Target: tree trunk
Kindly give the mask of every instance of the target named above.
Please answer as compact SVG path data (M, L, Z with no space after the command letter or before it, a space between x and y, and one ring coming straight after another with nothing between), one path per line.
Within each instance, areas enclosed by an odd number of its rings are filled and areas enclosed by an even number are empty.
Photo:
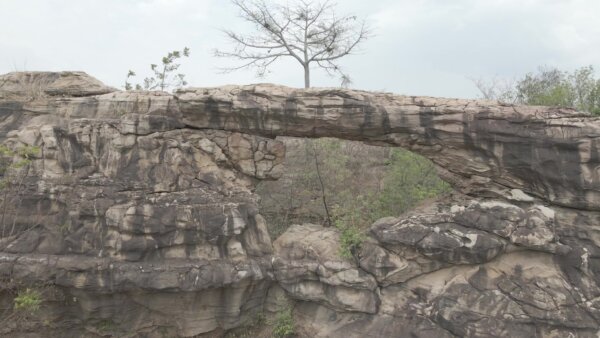
M332 226L331 216L329 210L326 198L326 193L324 183L321 174L318 158L318 154L314 139L309 141L312 145L313 149L313 154L317 176L320 185L322 201L324 208L326 216L326 226Z
M304 72L305 84L305 88L310 88L310 72L309 65L305 65L307 66L304 66Z

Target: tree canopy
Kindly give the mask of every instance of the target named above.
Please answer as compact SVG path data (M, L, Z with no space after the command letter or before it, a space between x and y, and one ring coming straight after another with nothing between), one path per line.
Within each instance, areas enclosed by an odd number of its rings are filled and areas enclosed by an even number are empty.
M495 99L509 103L515 103L531 105L539 105L568 107L600 115L600 78L596 78L594 67L590 66L582 67L571 72L560 70L556 68L540 67L537 72L527 74L516 82L511 82L494 79L490 81L476 80L475 83L481 92L483 97L489 99Z

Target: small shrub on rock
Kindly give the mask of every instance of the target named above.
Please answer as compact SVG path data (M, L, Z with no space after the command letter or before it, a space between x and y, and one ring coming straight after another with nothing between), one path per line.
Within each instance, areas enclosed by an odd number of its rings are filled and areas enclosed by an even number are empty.
M274 338L281 338L290 337L295 334L295 326L292 314L292 307L287 307L278 314L277 315L274 321L274 327L272 333Z
M36 290L31 289L27 288L28 289L23 290L18 293L17 297L14 298L14 307L15 311L20 311L32 314L39 310L40 306L42 302L42 297L40 293Z

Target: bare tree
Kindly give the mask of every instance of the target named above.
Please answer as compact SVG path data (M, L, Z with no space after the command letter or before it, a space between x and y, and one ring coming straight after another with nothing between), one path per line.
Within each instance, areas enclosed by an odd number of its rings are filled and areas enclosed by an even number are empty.
M481 93L481 98L491 100L496 100L503 103L508 104L516 103L517 99L515 80L497 78L499 77L495 77L490 80L488 80L481 78L469 78Z
M354 52L357 46L370 36L370 31L365 22L360 20L355 16L336 16L334 5L328 0L318 3L302 0L293 5L269 5L263 0L232 0L233 4L240 9L241 17L246 21L254 25L255 33L247 35L240 34L230 30L223 30L227 37L235 43L235 48L231 51L214 50L217 57L229 57L242 61L240 66L222 69L227 72L248 68L256 68L258 77L264 76L269 66L282 57L292 57L300 63L304 71L305 87L310 88L310 65L315 64L322 68L330 75L339 75L345 84L349 84L349 77L341 69L338 63L339 59Z

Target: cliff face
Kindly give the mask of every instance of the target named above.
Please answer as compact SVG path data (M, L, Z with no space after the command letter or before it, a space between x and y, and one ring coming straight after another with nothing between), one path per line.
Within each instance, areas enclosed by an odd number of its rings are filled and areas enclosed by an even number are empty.
M192 336L202 334L219 335L232 328L244 325L281 295L295 300L294 316L300 336L402 337L485 336L595 336L600 328L600 259L600 119L569 110L501 105L495 102L400 96L339 89L299 90L270 85L241 86L182 90L175 93L119 92L82 73L59 73L11 73L0 78L0 141L10 150L38 147L24 164L6 172L16 179L4 197L0 244L0 306L11 309L15 289L38 284L48 288L38 323L10 320L11 311L5 312L0 335L58 336L87 335ZM282 175L285 147L273 136L334 137L405 148L430 158L456 191L452 196L398 218L383 218L371 226L366 240L352 259L342 259L338 252L340 236L336 230L315 225L295 225L272 244L253 192L257 180L276 179Z

